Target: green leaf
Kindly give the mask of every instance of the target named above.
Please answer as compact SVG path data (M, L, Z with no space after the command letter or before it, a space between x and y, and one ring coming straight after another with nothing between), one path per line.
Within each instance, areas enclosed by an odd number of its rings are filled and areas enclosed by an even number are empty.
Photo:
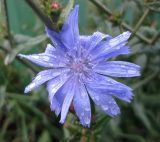
M21 122L22 124L21 123L22 127L22 134L24 142L29 142L28 131L27 124L26 126L25 116L23 114Z
M153 107L158 108L160 107L160 95L158 94L151 94L149 95L143 95L141 96L141 100L145 106L149 107Z
M6 87L4 86L0 86L0 110L2 108L5 103L5 99Z
M144 106L141 104L137 102L136 101L133 105L134 110L135 114L141 121L148 130L151 130L151 125L149 120L145 112Z
M38 140L38 142L51 142L51 139L48 131L44 130L46 131L43 131L43 132Z
M119 137L125 138L129 140L132 140L134 142L146 142L144 138L137 134L138 135L132 134L121 133L120 132Z

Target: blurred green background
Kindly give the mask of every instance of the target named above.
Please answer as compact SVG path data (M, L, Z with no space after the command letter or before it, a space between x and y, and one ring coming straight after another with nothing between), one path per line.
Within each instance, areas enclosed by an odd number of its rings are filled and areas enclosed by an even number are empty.
M69 112L69 114L65 125L60 125L59 120L50 109L47 92L44 85L38 89L27 95L23 93L25 86L31 81L35 74L41 68L26 61L22 60L17 57L18 52L26 54L33 53L39 53L44 51L47 44L50 40L46 36L44 29L44 25L32 9L27 4L24 0L1 0L0 3L0 142L56 142L60 141L69 142L152 142L160 142L160 0L79 0L75 1L80 5L79 21L80 33L88 35L97 30L115 36L127 30L131 31L133 33L131 38L128 43L132 52L130 55L118 57L114 60L120 60L131 61L142 66L141 77L126 79L116 79L132 87L135 95L131 104L127 104L121 101L117 100L122 112L121 115L115 118L110 118L98 109L96 109L96 113L91 129L84 128L79 124L76 116ZM60 13L63 8L67 5L68 0L57 0L61 5L61 9L59 10L48 9L47 4L51 4L54 0L33 0L36 4L44 13L56 15Z

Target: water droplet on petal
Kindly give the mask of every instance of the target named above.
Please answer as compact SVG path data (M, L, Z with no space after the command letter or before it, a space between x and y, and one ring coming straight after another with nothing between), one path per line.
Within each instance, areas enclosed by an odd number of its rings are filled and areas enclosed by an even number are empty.
M82 118L84 116L84 112L82 112L81 114Z
M115 105L116 103L114 100L113 104ZM124 94L121 95L124 96Z
M126 65L121 65L122 68L126 67L124 66Z
M137 71L135 70L128 70L128 72L127 70L128 74L136 74Z
M99 96L95 96L95 100L99 101L100 97L99 99Z
M50 57L46 56L44 56L43 59L45 61L49 61L50 59Z
M112 104L112 101L107 102L110 104Z
M90 111L90 108L88 106L86 109L85 107L85 111Z
M107 105L103 105L102 108L102 109L106 110L105 111L109 109Z
M85 117L84 120L85 123L88 124L90 123L90 121L89 117Z
M34 57L32 58L39 59L39 56L33 55L35 56L31 56Z
M84 97L86 96L86 93L82 93L81 96Z
M116 47L117 50L121 49L120 48L120 46Z
M39 75L34 79L39 80L42 78L41 75Z
M52 63L48 63L48 65L53 67L54 65Z
M35 87L36 84L35 83L31 83L31 84L27 87L31 89L31 88Z
M114 116L115 115L117 114L117 110L115 108L111 110L111 112Z

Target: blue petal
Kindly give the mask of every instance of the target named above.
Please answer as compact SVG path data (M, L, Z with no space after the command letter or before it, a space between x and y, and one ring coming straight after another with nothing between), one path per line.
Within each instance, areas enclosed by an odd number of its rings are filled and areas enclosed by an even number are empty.
M55 111L55 114L58 116L61 110L61 107L59 102L54 95L52 98L52 104L50 104L50 107L51 111Z
M63 73L68 71L68 69L48 69L50 70L46 70L39 72L32 82L25 88L25 93L27 93L37 88L44 83L49 80L56 77L57 76Z
M94 89L87 88L87 90L89 93L89 94L94 102L95 102L98 107L99 105L101 109L109 115L113 117L114 116L118 115L120 112L120 110L117 104L113 98L109 95L103 94L101 94Z
M69 78L70 75L68 74L63 74L49 81L47 85L47 88L49 95L48 99L49 98L51 110L56 112L56 116L57 115L59 114L61 110L62 102L59 101L62 100L58 98L62 96L60 95L63 93L59 93L59 89L61 89L61 88Z
M120 48L115 51L113 51L107 54L106 59L114 57L121 55L126 55L130 53L130 51L128 47L126 46L120 46Z
M137 65L132 63L121 61L109 61L101 63L96 66L95 65L94 71L101 74L117 77L131 77L140 76L140 66Z
M74 98L73 103L76 113L79 118L81 123L84 126L88 126L89 128L91 119L91 114L90 101L86 90L84 85L83 84L79 82L79 84L77 88L76 87L76 92Z
M94 89L98 90L96 91L100 93L106 94L117 97L118 98L127 102L131 102L129 101L131 100L133 95L131 91L132 91L132 89L125 85L112 79L108 77L103 76L95 73L92 73L90 76L90 77L85 78L85 83L88 88Z
M124 33L114 38L110 38L110 40L105 41L98 45L97 44L96 51L95 49L93 53L92 51L92 56L91 60L95 60L99 61L100 60L104 60L104 59L116 56L123 54L128 54L129 52L128 47L125 46L125 44L126 44L129 37L130 37L130 33L128 32L124 32Z
M113 47L109 46L108 42L107 41L105 42L98 47L98 50L94 50L96 51L92 52L92 55L91 60L94 61L98 61L98 62L109 58L113 56L115 55L113 54L119 55L124 54L128 54L129 52L128 47L125 46L126 43L123 43Z
M51 44L47 44L47 46L45 52L46 54L50 54L54 56L55 50L56 52L55 46L54 48Z
M91 54L92 55L91 60L96 60L94 61L106 59L114 57L121 55L129 54L130 52L128 47L127 46L126 47L124 43L114 47L109 47L108 43L109 42L106 41L102 42L96 46L98 47L94 48L96 49L92 51Z
M19 54L20 57L27 59L36 64L40 66L51 68L52 66L52 68L55 67L64 67L66 66L65 63L64 63L61 61L57 59L57 58L50 54L42 53L41 54L37 54L27 55Z
M74 47L78 41L79 36L78 21L78 15L79 7L77 4L72 11L70 13L68 17L66 22L64 24L60 33L60 36L63 43L68 49L70 49L74 48Z
M88 43L91 37L91 36L82 35L81 37L80 35L80 39L79 39L82 47L87 47L87 43Z
M127 32L125 32L121 34L114 38L113 38L109 41L109 45L112 47L116 46L127 41L129 38L131 34L128 30Z
M55 31L50 29L47 27L45 27L46 32L49 37L56 48L57 47L59 50L66 51L66 48L62 42L60 38L60 37L59 33L55 32Z
M66 84L65 88L64 86L65 89L63 90L64 94L66 94L65 98L62 105L61 116L60 123L62 123L62 125L65 121L66 117L68 113L69 108L73 99L75 92L76 94L77 83L77 79L76 77L72 77Z
M66 62L66 58L65 54L66 54L63 50L59 50L59 49L54 47L50 44L47 44L46 51L45 49L45 54L48 54L52 56L58 60L63 61L61 62Z
M92 37L91 35L90 38L87 44L86 43L86 47L85 47L88 51L88 53L94 49L102 40L106 38L110 38L110 36L106 34L104 34L100 32L96 31L98 32L93 33Z

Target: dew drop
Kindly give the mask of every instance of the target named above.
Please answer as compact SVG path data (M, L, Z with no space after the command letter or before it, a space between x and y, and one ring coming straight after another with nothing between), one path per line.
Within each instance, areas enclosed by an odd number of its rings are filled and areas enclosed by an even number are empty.
M86 109L85 107L85 111L90 111L90 108L88 106Z
M109 109L107 105L103 105L102 107L104 110L108 110Z
M95 98L96 97L92 96L92 99L95 100Z
M87 117L85 117L84 120L85 123L88 124L90 123L90 119Z
M122 68L126 67L124 66L126 65L121 65Z
M45 61L49 61L50 59L50 57L46 56L44 56L43 59Z
M117 39L114 39L110 40L109 44L110 46L114 46L118 44L118 40Z
M41 75L39 75L34 79L39 80L42 78Z
M82 112L81 115L82 118L84 116L84 112Z
M121 49L120 48L120 46L116 47L117 50Z
M33 55L35 56L31 56L34 57L32 58L39 59L39 56Z
M107 102L110 104L112 104L112 101Z
M35 87L36 84L35 83L31 83L31 84L27 87L31 89L31 88Z
M115 105L116 103L114 100L113 104ZM124 96L124 94L121 95Z
M115 108L111 110L111 112L114 116L115 115L117 114L117 110Z
M100 97L99 99L99 96L95 96L95 100L99 101Z
M128 70L128 72L127 70L128 74L136 74L137 71L133 70Z
M82 98L83 97L86 97L86 93L81 93Z

